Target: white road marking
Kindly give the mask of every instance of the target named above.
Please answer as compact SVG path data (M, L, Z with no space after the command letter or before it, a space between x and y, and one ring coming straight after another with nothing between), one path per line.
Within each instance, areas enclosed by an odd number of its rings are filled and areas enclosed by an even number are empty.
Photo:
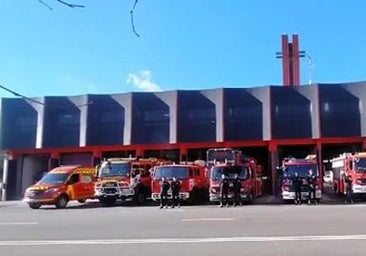
M39 223L37 222L0 222L0 226L13 225L36 225Z
M195 219L191 218L193 219L182 219L183 222L187 222L200 221L231 221L235 219L231 218L193 218Z
M366 240L366 235L325 235L323 236L293 236L271 237L233 237L211 238L168 238L146 239L111 239L89 240L35 240L13 241L0 241L0 246L35 246L58 245L107 245L130 244L155 244L178 243L220 243L243 242L278 242L301 241L328 241L351 240Z

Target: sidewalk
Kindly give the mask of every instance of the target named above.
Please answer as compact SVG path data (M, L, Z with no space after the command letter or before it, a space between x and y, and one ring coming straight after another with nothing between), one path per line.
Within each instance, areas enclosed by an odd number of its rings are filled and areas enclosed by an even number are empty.
M26 204L21 200L13 200L9 201L0 201L0 207L4 206L8 206L21 205Z
M260 197L255 199L254 202L254 204L263 205L270 205L279 204L283 204L283 203L282 199L278 196L272 195L264 195Z
M263 205L269 205L284 204L284 203L280 195L264 195L260 197L255 199L254 204ZM342 201L334 195L333 194L323 193L322 195L322 199L320 200L320 204L334 204L343 203L343 201Z

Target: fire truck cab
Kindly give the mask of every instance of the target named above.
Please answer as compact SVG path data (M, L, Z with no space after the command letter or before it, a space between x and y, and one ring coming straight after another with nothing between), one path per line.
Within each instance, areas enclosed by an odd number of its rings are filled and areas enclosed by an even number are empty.
M221 178L223 174L230 180L228 199L233 199L234 197L233 185L232 181L237 174L241 181L241 200L250 202L262 195L263 188L262 173L262 169L260 165L257 165L256 159L248 157L243 157L241 151L228 148L216 148L207 150L207 161L209 169L209 198L210 202L219 202L221 198L220 187Z
M285 158L282 162L282 166L278 168L282 173L282 178L280 186L281 190L282 199L285 201L291 201L295 199L295 192L293 186L293 180L296 172L303 180L301 190L301 194L302 200L307 200L309 195L309 187L306 180L310 170L312 170L314 175L317 177L315 191L317 202L322 198L322 176L320 172L319 166L315 155L309 155L305 158Z
M171 182L174 176L181 184L179 195L180 200L187 201L191 203L195 203L206 199L208 194L207 170L204 161L197 160L193 162L182 162L178 164L171 164L159 166L155 166L152 171L152 179L151 183L152 191L152 195L151 193L152 200L159 202L160 200L161 184L163 176L169 182ZM172 193L171 188L168 192L168 198L172 199Z
M366 196L366 152L351 154L353 153L342 153L339 157L331 159L333 174L334 172L333 184L333 188L336 194L341 195L345 194L346 192L345 177L350 176L352 179L352 189L353 195L358 196Z
M151 183L150 170L152 167L161 163L161 161L155 158L110 158L102 161L98 167L98 176L97 181L95 184L95 195L101 203L107 206L113 206L116 202L116 200L128 201L132 201L137 204L143 204L147 198L151 195Z

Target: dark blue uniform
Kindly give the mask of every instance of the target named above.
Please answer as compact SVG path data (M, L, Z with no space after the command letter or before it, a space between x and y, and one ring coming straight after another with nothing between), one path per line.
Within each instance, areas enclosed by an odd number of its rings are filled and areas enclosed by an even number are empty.
M178 208L180 206L179 195L181 185L180 181L176 180L177 181L173 181L171 182L172 196L172 208L174 208L177 204Z
M352 186L352 178L351 176L347 176L345 179L346 191L346 196L345 203L349 203L347 202L353 203Z
M301 195L302 185L303 181L302 183L302 178L298 176L295 176L293 179L293 186L295 194L295 204L301 204L302 200Z
M312 174L310 176L310 173L307 177L307 181L309 189L308 196L308 204L311 204L311 199L315 200L314 201L314 204L317 204L316 195L316 176Z
M241 199L241 187L242 189L241 179L238 177L236 177L233 181L234 197L234 207L239 204L240 205L242 204Z
M229 185L229 181L226 177L222 179L220 183L220 192L221 196L220 200L220 204L221 208L225 203L228 207L228 199Z
M168 198L168 191L170 187L170 186L169 182L165 180L166 181L162 181L161 186L160 199L161 205L160 203L160 208L163 208L163 206L167 206Z

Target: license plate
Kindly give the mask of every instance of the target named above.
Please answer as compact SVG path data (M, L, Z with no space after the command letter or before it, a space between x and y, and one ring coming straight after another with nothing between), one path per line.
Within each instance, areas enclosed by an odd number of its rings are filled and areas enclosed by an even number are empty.
M121 193L123 195L130 195L131 193L131 191L129 190L122 190Z

